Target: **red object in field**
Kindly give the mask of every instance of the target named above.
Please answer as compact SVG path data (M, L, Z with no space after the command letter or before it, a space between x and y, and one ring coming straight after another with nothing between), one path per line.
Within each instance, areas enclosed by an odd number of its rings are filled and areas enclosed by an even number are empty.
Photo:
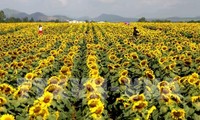
M43 31L39 31L38 34L43 34Z
M38 34L40 35L43 34L42 27L43 26L39 25L39 30Z

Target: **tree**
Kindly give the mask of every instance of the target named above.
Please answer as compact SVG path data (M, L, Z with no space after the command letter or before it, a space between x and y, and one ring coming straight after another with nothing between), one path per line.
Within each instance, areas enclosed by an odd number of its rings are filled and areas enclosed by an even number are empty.
M24 22L28 22L28 20L29 22L28 17L26 17L21 20Z
M144 17L142 17L138 19L138 22L146 22L146 18Z
M3 22L5 20L6 16L4 13L5 12L1 10L0 13L0 22Z
M11 17L10 18L6 18L5 21L6 22L21 22L23 21L19 18Z
M29 22L34 22L34 18L32 16L31 19L30 18Z

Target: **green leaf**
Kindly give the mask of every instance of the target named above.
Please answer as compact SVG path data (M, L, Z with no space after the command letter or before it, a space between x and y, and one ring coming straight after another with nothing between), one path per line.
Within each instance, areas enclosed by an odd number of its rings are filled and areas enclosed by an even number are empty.
M16 100L12 100L11 103L16 109L20 104L20 102Z
M50 114L48 118L48 120L56 120L56 115L52 114L54 115Z
M64 99L62 100L65 106L69 109L72 107L70 101L68 99Z
M194 109L189 107L186 105L184 108L187 114L187 116L193 115L192 114L196 111Z
M196 120L200 120L200 115L199 115L195 113L193 116L193 119Z
M197 103L193 103L193 106L197 109L195 110L200 111L200 103L198 101Z

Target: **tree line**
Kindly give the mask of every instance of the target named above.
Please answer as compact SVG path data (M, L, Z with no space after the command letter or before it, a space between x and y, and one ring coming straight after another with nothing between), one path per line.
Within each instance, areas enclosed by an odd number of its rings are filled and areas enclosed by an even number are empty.
M35 22L35 20L33 18L29 19L28 17L20 18L13 17L7 18L3 10L1 10L0 13L0 22Z
M34 18L30 18L30 19L27 17L22 18L12 17L7 18L3 10L0 10L0 22L2 23L3 22L7 23L18 22L41 22L41 20L34 20ZM49 21L52 22L59 22L59 20L51 20L53 21Z

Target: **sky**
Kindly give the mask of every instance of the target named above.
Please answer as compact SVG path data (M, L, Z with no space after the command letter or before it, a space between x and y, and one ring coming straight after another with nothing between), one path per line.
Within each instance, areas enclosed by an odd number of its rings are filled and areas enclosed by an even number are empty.
M96 17L103 13L108 14L112 14L119 15L125 17L140 18L138 17L154 18L158 18L175 17L173 16L182 17L193 17L200 16L200 12L199 14L200 8L200 0L0 0L0 9L3 9L8 8L13 9L30 14L36 12L41 12L45 14L50 16L53 15L64 15L70 17L84 17L82 16Z

